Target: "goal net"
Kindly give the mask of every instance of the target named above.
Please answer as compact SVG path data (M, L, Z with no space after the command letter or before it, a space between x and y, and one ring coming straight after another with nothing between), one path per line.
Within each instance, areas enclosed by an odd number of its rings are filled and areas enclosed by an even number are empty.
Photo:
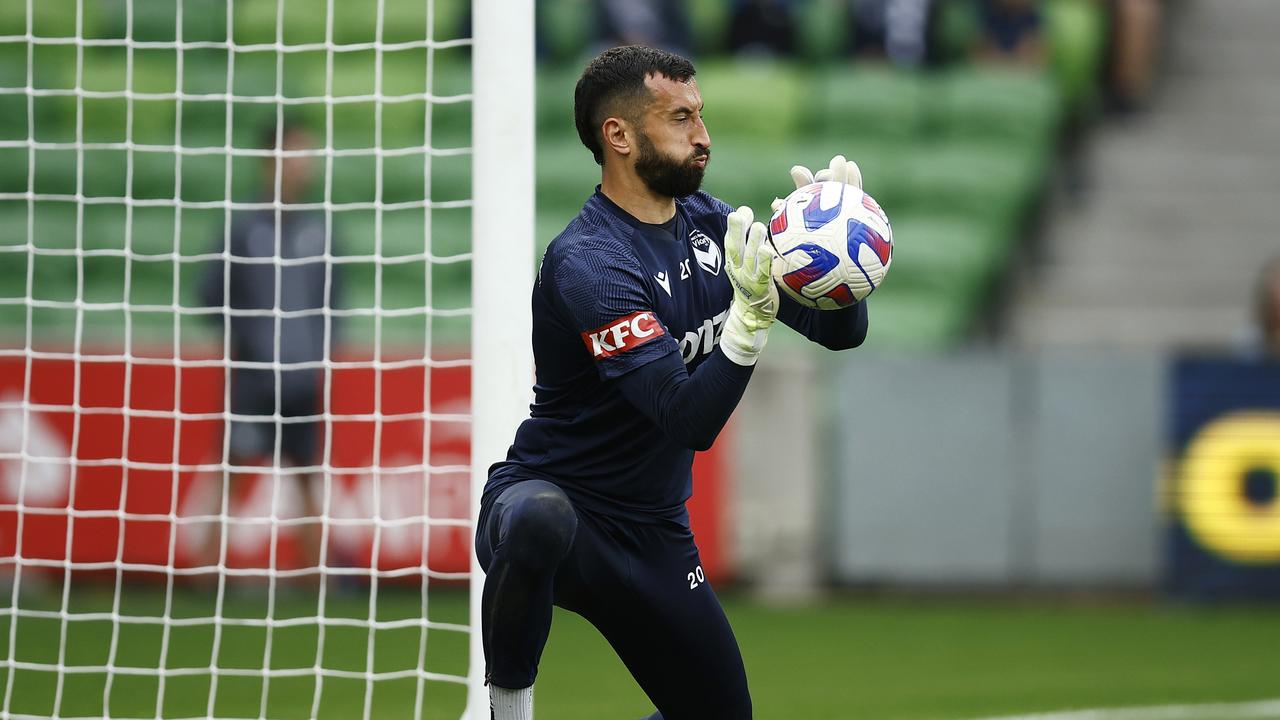
M14 0L0 9L0 718L250 718L341 717L487 718L477 617L479 582L470 542L485 466L500 456L528 402L528 329L509 309L526 306L532 271L532 1L448 0Z

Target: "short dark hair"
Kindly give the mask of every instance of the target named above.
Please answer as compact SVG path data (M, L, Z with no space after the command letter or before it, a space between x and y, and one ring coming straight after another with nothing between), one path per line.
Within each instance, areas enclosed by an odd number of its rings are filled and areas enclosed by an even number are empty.
M658 75L679 82L686 82L696 74L693 63L682 56L656 48L640 45L627 45L605 50L590 61L576 84L574 100L575 124L581 141L592 153L597 164L603 165L604 157L600 129L604 119L621 111L628 120L634 120L639 101L649 99L649 93L644 82L649 75Z

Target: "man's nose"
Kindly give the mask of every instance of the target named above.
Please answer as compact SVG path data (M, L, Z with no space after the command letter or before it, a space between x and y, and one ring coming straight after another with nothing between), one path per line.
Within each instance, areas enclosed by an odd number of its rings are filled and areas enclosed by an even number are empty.
M711 140L705 124L699 121L696 127L696 131L692 139L694 145L710 149L711 144Z

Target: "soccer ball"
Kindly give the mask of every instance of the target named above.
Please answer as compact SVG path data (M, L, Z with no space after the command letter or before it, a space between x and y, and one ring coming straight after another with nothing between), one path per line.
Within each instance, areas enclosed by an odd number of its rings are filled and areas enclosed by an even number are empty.
M839 309L858 303L881 284L891 264L893 243L889 220L876 201L857 187L834 181L823 181L799 188L787 197L784 205L770 219L768 237L781 261L773 264L773 277L780 289L802 305L827 310Z

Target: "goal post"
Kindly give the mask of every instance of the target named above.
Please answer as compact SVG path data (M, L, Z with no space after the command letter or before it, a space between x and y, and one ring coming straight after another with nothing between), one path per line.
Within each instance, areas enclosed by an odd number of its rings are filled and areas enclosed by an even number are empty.
M0 3L0 718L489 718L480 627L481 574L471 542L487 467L502 458L530 403L533 372L529 299L534 277L534 0L15 0ZM285 402L309 377L316 404ZM242 333L269 328L264 352Z
M533 375L532 320L526 300L531 294L534 262L534 22L534 0L475 0L473 62L473 137L482 140L473 143L472 402L472 518L478 517L480 493L487 476L487 464L504 457L517 426L528 414ZM484 664L479 623L483 576L473 553L470 603L472 624L467 720L483 720L488 717L488 699L483 684Z

